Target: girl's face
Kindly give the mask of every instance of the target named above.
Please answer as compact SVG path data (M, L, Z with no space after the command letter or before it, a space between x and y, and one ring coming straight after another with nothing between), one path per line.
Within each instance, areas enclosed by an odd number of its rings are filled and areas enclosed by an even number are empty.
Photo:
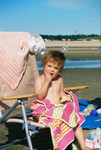
M48 61L46 65L44 67L44 72L45 76L47 73L51 74L53 80L56 76L57 78L58 73L59 75L60 69L60 68L58 64L51 61Z

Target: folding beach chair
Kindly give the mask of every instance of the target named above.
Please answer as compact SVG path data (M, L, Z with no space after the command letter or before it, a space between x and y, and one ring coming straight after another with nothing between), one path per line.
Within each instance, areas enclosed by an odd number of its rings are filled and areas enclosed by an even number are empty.
M31 113L26 113L26 106L30 106L31 105L33 100L37 97L37 94L34 93L34 82L36 77L39 73L38 72L37 64L36 63L36 59L34 54L32 55L28 53L26 53L27 54L23 56L24 65L23 63L23 73L17 85L16 86L16 82L13 82L17 79L13 76L13 71L15 73L16 68L15 66L15 70L13 70L12 71L12 66L11 68L12 72L10 72L8 67L7 66L11 64L7 64L9 62L13 55L13 54L12 50L11 53L8 53L9 49L7 52L7 56L11 54L11 58L9 57L8 61L3 59L7 57L6 56L3 50L3 49L7 48L7 45L7 44L11 46L10 44L14 45L13 40L9 43L5 42L6 40L1 43L0 44L0 57L1 55L0 64L0 68L2 72L0 72L0 86L1 84L0 91L0 123L6 123L6 125L10 123L10 122L13 123L22 124L25 130L27 140L28 144L30 150L33 150L33 146L31 138L31 136L44 130L45 129L46 130L50 129L48 128L44 125L39 123L32 117ZM19 115L11 117L7 116L15 109L19 107L21 107L22 113L22 115ZM24 39L26 39L25 36L29 35L28 36L28 40L30 36L29 34L25 33L24 37L21 37L20 37L22 41L21 41L20 49L24 51L22 52L25 54L26 43L23 42ZM65 90L73 91L85 88L88 88L88 86L84 86L80 87L76 87L66 88ZM17 64L19 60L18 61L17 54L11 62L15 61L17 58ZM8 109L9 110L2 115L2 111L6 109ZM25 60L27 56L28 54L28 59L25 68ZM1 33L0 36L3 37L1 40L2 41L5 36ZM30 125L36 127L33 129L28 126ZM0 149L6 147L6 145L0 147ZM19 34L16 40L14 41L15 43L17 39L18 40ZM4 48L3 45L5 43L6 45ZM20 47L17 47L17 52L19 48ZM10 38L15 36L10 35L12 36ZM24 48L21 47L25 46L24 47ZM9 76L6 75L10 74L9 75ZM9 37L9 32L8 35ZM17 42L16 45L18 44ZM6 62L6 66L5 65Z

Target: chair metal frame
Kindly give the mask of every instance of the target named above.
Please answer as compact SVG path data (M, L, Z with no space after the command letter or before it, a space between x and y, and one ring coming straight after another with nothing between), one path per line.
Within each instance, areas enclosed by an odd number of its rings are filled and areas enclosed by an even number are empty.
M0 101L15 99L17 99L17 100L11 108L9 108L7 112L3 115L2 116L1 118L0 116L0 123L7 122L15 122L24 123L25 127L25 131L28 144L29 148L29 150L33 150L33 148L31 138L32 135L37 133L39 132L38 130L32 131L29 130L28 125L30 125L42 128L47 128L46 126L37 122L34 122L27 119L27 115L25 107L25 105L28 101L28 98L35 97L38 95L35 93L33 94L20 96L8 97L4 97L6 98L2 97L1 96ZM19 105L21 105L22 115L23 119L13 119L9 117L7 119L7 116ZM71 87L63 89L66 91L66 90L70 91L75 92L81 89L89 88L89 86L79 86L77 87Z
M34 96L32 95L29 95L25 96L21 96L21 98L16 97L10 97L4 98L0 98L0 101L2 101L6 99L13 99L11 98L15 99L17 98L17 100L14 105L10 108L9 109L1 118L0 116L0 123L7 122L15 122L24 123L25 127L25 129L28 145L30 150L33 150L33 148L31 140L31 135L39 132L38 130L36 131L30 131L28 127L28 125L31 125L36 126L41 128L45 128L46 126L42 124L35 122L30 121L30 120L28 121L26 112L25 105L28 101L28 98ZM22 114L22 118L24 119L13 119L9 117L7 119L7 116L19 105L21 105ZM34 94L35 97L37 94Z

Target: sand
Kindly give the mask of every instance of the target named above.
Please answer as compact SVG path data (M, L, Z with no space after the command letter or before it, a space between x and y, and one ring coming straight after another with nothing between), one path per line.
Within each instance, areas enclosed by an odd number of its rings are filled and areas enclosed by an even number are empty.
M69 47L101 47L101 41L99 40L93 40L89 41L46 41L45 43L46 47L62 47L66 45L66 43L67 43Z

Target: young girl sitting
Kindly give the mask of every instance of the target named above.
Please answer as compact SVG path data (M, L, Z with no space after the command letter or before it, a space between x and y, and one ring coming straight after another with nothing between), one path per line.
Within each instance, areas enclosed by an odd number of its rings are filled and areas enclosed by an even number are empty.
M85 118L80 114L79 113L79 105L76 97L75 94L64 91L63 79L59 73L62 72L64 66L65 60L64 54L58 51L51 51L47 53L43 57L42 61L42 65L44 69L44 74L41 75L36 78L35 85L35 91L38 95L38 99L33 101L31 108L32 111L34 116L36 115L39 121L40 122L50 127L54 149L62 150L68 148L67 146L74 140L74 135L75 135L79 143L82 150L90 150L85 144L83 132L81 125L84 122Z

